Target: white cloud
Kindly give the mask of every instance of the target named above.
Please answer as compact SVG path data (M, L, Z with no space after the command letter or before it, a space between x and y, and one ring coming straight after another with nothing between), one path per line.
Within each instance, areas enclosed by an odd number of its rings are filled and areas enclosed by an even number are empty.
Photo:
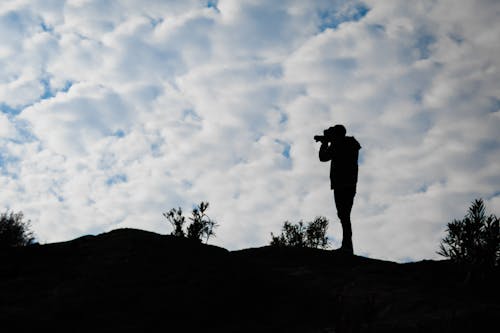
M160 213L178 205L186 209L201 200L210 200L209 214L220 222L215 243L233 249L266 244L284 220L311 220L317 215L327 215L332 222L330 233L338 242L340 234L328 181L328 164L319 162L313 136L334 123L343 123L361 143L360 179L353 212L355 249L358 253L395 260L434 258L446 222L463 216L472 198L485 197L489 210L498 214L500 178L495 167L499 164L499 81L497 5L494 1L466 1L457 6L453 1L356 1L218 1L215 8L202 1L60 1L12 1L0 4L0 186L0 202L7 208L25 211L41 241L57 241L128 225L166 233L171 229Z

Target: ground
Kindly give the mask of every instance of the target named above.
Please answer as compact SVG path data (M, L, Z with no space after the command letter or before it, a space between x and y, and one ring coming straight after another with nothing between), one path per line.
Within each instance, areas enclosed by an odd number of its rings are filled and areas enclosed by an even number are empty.
M403 264L348 255L335 251L310 249L265 247L232 251L179 238L133 229L120 229L95 236L86 236L67 242L8 249L0 253L0 325L19 330L64 329L74 332L103 331L136 332L156 331L161 328L167 331L246 332L485 332L497 326L500 313L499 269L486 269L455 264L449 261L425 261Z

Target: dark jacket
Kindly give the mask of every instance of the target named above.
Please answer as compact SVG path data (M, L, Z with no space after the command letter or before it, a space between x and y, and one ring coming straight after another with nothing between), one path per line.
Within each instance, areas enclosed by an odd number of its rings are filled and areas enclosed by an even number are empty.
M361 147L357 140L353 137L347 136L330 144L326 142L322 143L319 152L319 158L321 162L331 161L330 175L331 189L345 187L356 186L358 175L358 154Z

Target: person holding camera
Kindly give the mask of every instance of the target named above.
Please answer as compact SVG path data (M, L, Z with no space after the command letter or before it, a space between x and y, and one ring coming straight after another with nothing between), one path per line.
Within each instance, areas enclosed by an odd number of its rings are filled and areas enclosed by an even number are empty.
M346 128L342 125L338 124L325 130L323 136L315 136L314 139L321 142L319 153L319 159L323 162L331 161L330 174L330 180L331 188L334 192L334 199L338 216L342 225L343 235L341 250L347 253L353 254L352 231L350 216L356 191L356 187L358 176L358 155L361 148L360 144L354 137L346 136Z

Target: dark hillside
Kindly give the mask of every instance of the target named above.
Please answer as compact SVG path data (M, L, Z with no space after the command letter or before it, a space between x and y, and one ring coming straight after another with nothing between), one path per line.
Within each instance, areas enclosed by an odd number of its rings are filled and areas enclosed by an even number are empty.
M11 249L0 253L0 328L15 327L19 330L48 329L89 332L110 331L122 332L171 331L248 332L459 332L484 331L496 324L500 309L498 280L500 271L485 272L444 261L426 261L408 264L400 264L321 250L265 247L231 252L221 248L134 229L122 229L95 236L86 236L67 242Z

